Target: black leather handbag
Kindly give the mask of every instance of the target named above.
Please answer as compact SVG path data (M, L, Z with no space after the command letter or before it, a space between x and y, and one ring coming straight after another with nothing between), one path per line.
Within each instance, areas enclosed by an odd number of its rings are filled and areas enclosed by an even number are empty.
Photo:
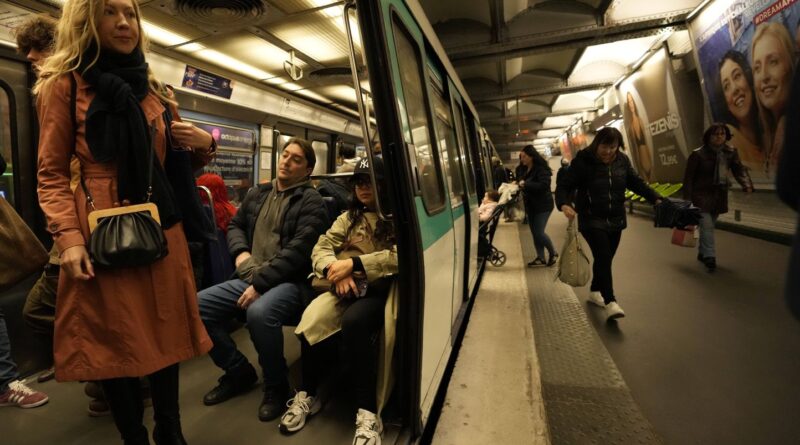
M142 204L100 210L96 210L91 195L82 178L81 183L86 194L88 203L93 210L89 215L90 234L89 245L89 252L94 264L102 268L124 268L150 265L168 254L167 242L159 220L157 207L149 201L152 194L152 173L154 158L155 125L151 125L151 133L150 160L148 174L148 186L146 202Z

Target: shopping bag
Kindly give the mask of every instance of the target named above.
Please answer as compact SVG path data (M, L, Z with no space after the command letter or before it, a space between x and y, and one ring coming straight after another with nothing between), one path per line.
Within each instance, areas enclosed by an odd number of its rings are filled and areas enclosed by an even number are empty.
M4 198L0 198L0 291L9 288L33 273L42 269L49 259L48 253L21 217L17 214L15 210Z
M558 267L557 278L561 281L573 287L578 287L585 286L589 281L591 277L591 265L578 233L575 220L574 219L569 222L567 229L567 235L559 258Z
M676 245L684 247L694 247L697 245L697 241L698 235L696 226L687 226L684 228L673 228L671 243Z

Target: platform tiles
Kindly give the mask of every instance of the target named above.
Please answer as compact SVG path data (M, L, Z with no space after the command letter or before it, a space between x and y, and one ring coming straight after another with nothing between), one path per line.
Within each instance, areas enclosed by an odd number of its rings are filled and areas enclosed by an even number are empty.
M534 347L534 333L531 322L524 262L520 248L518 231L515 223L500 224L495 235L494 244L509 257L503 267L487 266L447 391L440 418L432 440L433 445L499 444L549 444L547 424L540 386L539 365Z
M555 278L556 267L546 268L526 268L531 315L537 354L541 372L541 385L551 442L555 445L578 444L659 444L663 442L639 408L613 360L589 321L573 289ZM528 226L519 225L518 241L527 257L534 258L534 248ZM562 234L566 224L558 218L547 229L558 249L563 238L552 234Z

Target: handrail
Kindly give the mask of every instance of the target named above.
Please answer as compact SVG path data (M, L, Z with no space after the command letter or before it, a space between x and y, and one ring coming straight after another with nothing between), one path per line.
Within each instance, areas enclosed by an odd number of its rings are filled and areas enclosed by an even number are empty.
M375 167L373 149L370 138L369 120L370 120L368 105L365 105L364 96L361 86L356 59L355 46L350 23L350 10L356 9L354 0L347 0L344 6L343 17L345 25L349 49L349 56L353 80L357 98L357 102L365 145L370 164L370 177L376 203L376 212L379 218L383 220L392 220L392 215L384 212L377 186L374 167Z
M216 218L214 205L213 196L209 188L205 186L200 185L196 185L196 187L199 191L203 192L207 195L209 202L211 211L212 221L216 221Z

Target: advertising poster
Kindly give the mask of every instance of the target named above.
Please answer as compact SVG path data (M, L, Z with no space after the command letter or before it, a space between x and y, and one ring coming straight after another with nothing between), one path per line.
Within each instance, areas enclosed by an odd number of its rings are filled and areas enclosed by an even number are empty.
M633 74L620 84L619 91L628 146L626 151L640 176L648 183L659 182L682 182L689 151L680 118L670 63L666 50L662 49L647 60L637 72Z
M789 96L790 86L798 50L798 22L800 18L800 3L796 0L716 0L689 23L699 61L703 84L713 120L726 123L732 134L730 144L736 147L744 163L749 169L755 183L772 186L777 160L783 145L784 113Z

